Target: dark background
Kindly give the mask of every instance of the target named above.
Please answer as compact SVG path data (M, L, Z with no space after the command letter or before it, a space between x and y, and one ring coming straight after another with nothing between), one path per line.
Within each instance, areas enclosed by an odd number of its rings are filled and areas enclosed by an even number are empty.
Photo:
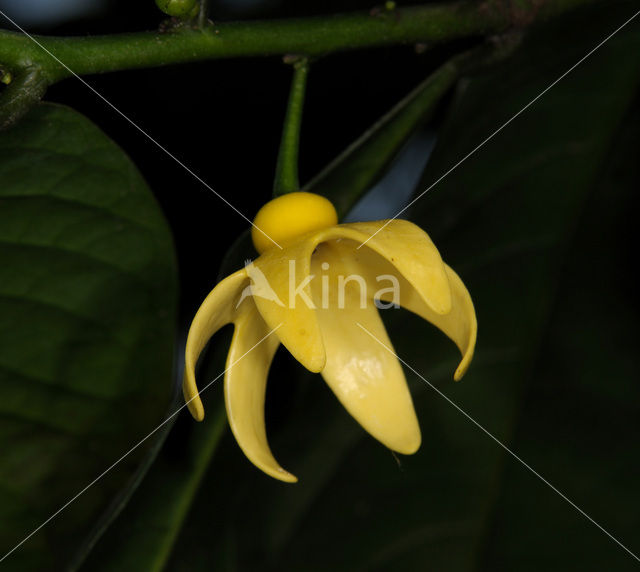
M602 165L575 213L559 231L568 238L550 254L516 238L551 234L565 193L570 194L591 166L563 130L565 116L587 139L591 125L597 134L598 118L584 93L608 94L596 71L625 62L604 60L533 107L412 212L434 238L445 258L466 279L477 306L480 326L478 353L464 384L451 385L448 372L456 357L452 347L402 313L389 317L391 337L413 364L596 520L637 553L640 415L639 402L637 241L639 101L637 97L611 135ZM294 466L305 484L292 491L254 471L227 433L207 473L167 569L175 570L222 569L397 570L633 570L637 563L604 534L428 389L414 376L408 375L425 441L419 455L399 461L361 433L316 378L304 374L284 351L278 353L270 382L267 409L268 430L277 457ZM201 63L85 78L94 87L249 218L269 199L291 71L278 57ZM173 230L180 271L180 331L182 335L201 301L217 281L224 253L249 224L149 142L77 81L67 80L49 89L46 99L69 105L88 116L128 153L146 178ZM313 63L308 86L302 135L300 174L304 183L451 54L477 42L472 39L419 53L411 46L332 55ZM422 135L445 132L418 189L423 189L581 57L631 13L632 3L619 2L609 11L583 12L541 32L553 40L497 72L480 77L476 107L456 91L449 94ZM111 2L84 19L53 25L30 25L29 31L57 34L93 34L153 29L164 19L152 2ZM372 7L368 2L269 2L244 9L231 3L210 5L213 19L301 16ZM183 446L198 430L186 415L171 434L156 472L167 474L190 459ZM98 548L88 569L122 547L131 529L124 527ZM496 244L515 249L513 259L487 263ZM545 178L554 155L570 172ZM209 411L221 406L222 393L219 387L207 396ZM515 365L502 355L509 343L520 344ZM427 157L402 164L419 176ZM136 521L135 504L124 520ZM217 347L221 358L227 343L222 338Z

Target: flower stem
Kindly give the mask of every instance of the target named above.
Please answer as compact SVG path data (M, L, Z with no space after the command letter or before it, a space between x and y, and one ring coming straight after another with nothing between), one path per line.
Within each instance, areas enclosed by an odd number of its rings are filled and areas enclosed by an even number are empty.
M300 190L298 174L298 162L300 133L309 66L307 58L299 58L293 64L293 75L283 129L276 169L273 193L275 197L283 194Z

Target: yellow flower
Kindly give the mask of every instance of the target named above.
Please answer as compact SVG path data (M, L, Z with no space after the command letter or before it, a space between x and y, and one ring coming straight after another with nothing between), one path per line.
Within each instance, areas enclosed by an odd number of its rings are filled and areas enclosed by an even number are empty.
M188 336L183 391L192 415L198 420L205 418L195 379L195 367L199 355L213 334L228 322L236 326L228 355L224 384L226 409L232 432L245 455L264 472L282 481L295 482L296 477L282 468L274 458L267 441L264 419L264 403L267 377L273 355L281 342L305 368L321 375L348 411L370 434L392 450L412 455L421 445L420 430L402 368L392 352L392 346L378 312L378 304L395 302L432 323L456 343L463 357L453 377L458 381L464 374L473 356L477 326L472 300L461 279L443 261L427 233L404 219L338 225L335 210L328 200L310 193L289 193L266 204L256 216L252 237L260 257L220 282L206 298L193 320Z

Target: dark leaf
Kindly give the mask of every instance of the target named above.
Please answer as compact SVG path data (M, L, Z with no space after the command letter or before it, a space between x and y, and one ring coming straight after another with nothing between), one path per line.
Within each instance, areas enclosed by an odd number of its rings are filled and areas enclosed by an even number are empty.
M218 444L226 427L226 417L221 389L226 354L230 343L230 337L223 332L215 337L210 354L205 357L199 371L199 378L203 380L200 388L207 413L203 423L196 423L184 408L182 399L172 407L172 413L182 408L168 442L142 481L142 488L116 520L113 527L99 543L83 569L95 571L108 571L116 569L124 572L129 570L161 571L164 567ZM240 268L246 259L255 255L249 232L245 232L232 246L224 259L220 273L221 278Z
M175 262L172 240L165 221L146 184L127 156L91 122L69 108L42 104L31 111L17 126L0 133L0 380L0 542L2 556L71 499L155 426L171 397L176 294ZM144 448L135 452L1 563L5 570L59 569L113 495L125 483Z
M303 191L312 192L326 196L334 203L341 219L361 196L375 184L385 172L399 151L416 129L425 123L434 112L442 98L453 85L458 77L460 69L467 57L467 53L444 64L426 79L359 138L355 141L309 182L303 187Z

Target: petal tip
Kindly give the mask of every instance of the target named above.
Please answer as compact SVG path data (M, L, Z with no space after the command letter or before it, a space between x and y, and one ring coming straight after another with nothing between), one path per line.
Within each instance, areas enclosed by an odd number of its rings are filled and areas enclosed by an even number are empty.
M322 355L318 355L311 358L305 366L310 372L315 373L321 373L324 369L326 365L326 355L323 351Z
M183 379L182 390L186 406L193 417L197 421L202 421L205 415L203 405L199 395L195 381L195 376L192 368L187 365Z
M453 302L450 282L444 270L440 273L439 271L433 280L430 288L422 293L423 298L434 312L440 315L446 315L450 313L453 307Z
M322 347L317 347L310 351L305 349L300 350L295 347L292 348L288 346L281 339L281 341L289 351L294 358L304 367L309 371L313 373L321 373L325 368L327 360L326 352L323 345Z
M438 314L443 316L449 314L453 307L450 293L447 293L447 295L444 295L438 299L434 299L430 300L432 309Z
M421 435L419 431L415 434L407 437L405 441L397 444L393 449L396 452L405 455L411 455L416 453L419 449L421 445Z
M266 466L262 464L257 464L258 468L259 468L269 476L274 478L283 482L292 483L298 483L298 478L294 475L283 468L279 466L275 467L270 466Z
M454 381L459 382L466 373L469 367L474 355L475 345L475 334L467 350L459 364L454 373Z
M298 482L298 478L284 469L280 469L278 479L284 482L291 483L296 483Z
M204 420L205 414L204 408L200 399L199 396L197 396L191 400L187 402L187 406L192 416L196 421L200 422Z

